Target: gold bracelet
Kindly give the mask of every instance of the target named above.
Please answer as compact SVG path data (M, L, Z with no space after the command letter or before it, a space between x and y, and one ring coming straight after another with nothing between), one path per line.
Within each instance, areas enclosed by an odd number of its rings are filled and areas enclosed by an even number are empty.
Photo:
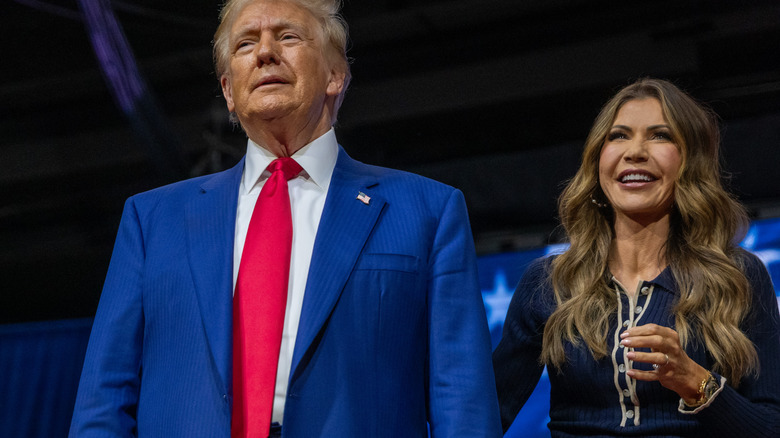
M707 375L700 384L697 392L698 398L693 404L689 404L683 400L686 406L694 408L704 405L708 401L710 396L714 393L717 388L717 383L716 385L715 380L710 371L707 371ZM714 383L714 385L710 385L710 382Z
M708 381L713 377L710 371L707 371L707 375L702 381L699 386L697 393L699 395L699 399L701 399L705 394L705 388Z

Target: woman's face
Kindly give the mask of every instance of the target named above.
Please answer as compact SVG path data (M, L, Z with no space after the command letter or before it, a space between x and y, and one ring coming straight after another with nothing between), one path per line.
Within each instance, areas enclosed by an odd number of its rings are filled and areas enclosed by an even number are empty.
M624 103L618 112L601 150L599 165L599 184L614 209L616 218L627 217L636 220L654 220L670 213L673 204L675 184L682 160L679 148L673 141L671 129L664 117L660 102L656 98L633 99Z

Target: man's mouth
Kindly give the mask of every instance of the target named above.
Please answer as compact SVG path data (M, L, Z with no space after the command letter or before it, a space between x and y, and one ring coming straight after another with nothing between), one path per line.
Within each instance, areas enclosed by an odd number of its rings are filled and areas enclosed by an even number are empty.
M285 84L288 82L283 79L279 77L274 76L270 76L270 77L265 78L258 83L258 87L266 85L281 84Z

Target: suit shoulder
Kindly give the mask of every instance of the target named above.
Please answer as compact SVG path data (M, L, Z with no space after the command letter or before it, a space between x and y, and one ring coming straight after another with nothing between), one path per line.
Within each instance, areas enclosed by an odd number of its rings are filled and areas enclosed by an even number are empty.
M232 168L210 174L198 176L178 181L151 189L134 195L130 198L141 200L186 194L200 191L202 187L207 187L208 185L234 182L238 182L243 168L243 161Z
M204 175L174 182L153 188L133 195L132 197L138 199L158 197L176 193L182 191L187 191L198 186L211 175Z
M228 184L234 184L237 189L242 168L236 168L242 164L240 163L236 167L216 173L195 177L171 183L136 194L128 198L127 202L146 209L152 209L162 202L169 205L176 205L185 202L203 191L207 188Z
M127 199L126 205L131 204L141 210L145 210L154 209L156 205L163 203L167 204L174 203L182 199L183 194L196 192L200 183L207 177L201 176L168 184L135 194Z
M402 188L405 190L417 190L428 193L438 193L447 196L458 189L436 180L417 174L407 171L372 165L362 163L358 163L365 171L375 177L380 184L388 188Z

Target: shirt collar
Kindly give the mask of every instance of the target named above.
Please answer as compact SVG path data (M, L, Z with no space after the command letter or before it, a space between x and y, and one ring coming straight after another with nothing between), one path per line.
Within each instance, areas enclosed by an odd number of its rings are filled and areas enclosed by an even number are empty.
M322 189L327 191L336 162L338 154L338 145L334 130L332 127L328 132L317 138L293 154L292 158L304 169L301 176L309 179ZM257 183L269 177L270 173L265 170L270 163L277 157L253 141L249 138L247 148L242 188L242 193L247 193L253 190Z
M653 279L648 282L663 289L672 293L676 293L676 285L673 273L672 272L671 268L668 264L663 271ZM610 274L610 280L614 283L620 285L622 289L624 287L620 284L615 277Z
M656 285L661 287L666 290L674 293L676 290L676 285L672 271L670 266L668 264L665 269L654 279L650 282Z

